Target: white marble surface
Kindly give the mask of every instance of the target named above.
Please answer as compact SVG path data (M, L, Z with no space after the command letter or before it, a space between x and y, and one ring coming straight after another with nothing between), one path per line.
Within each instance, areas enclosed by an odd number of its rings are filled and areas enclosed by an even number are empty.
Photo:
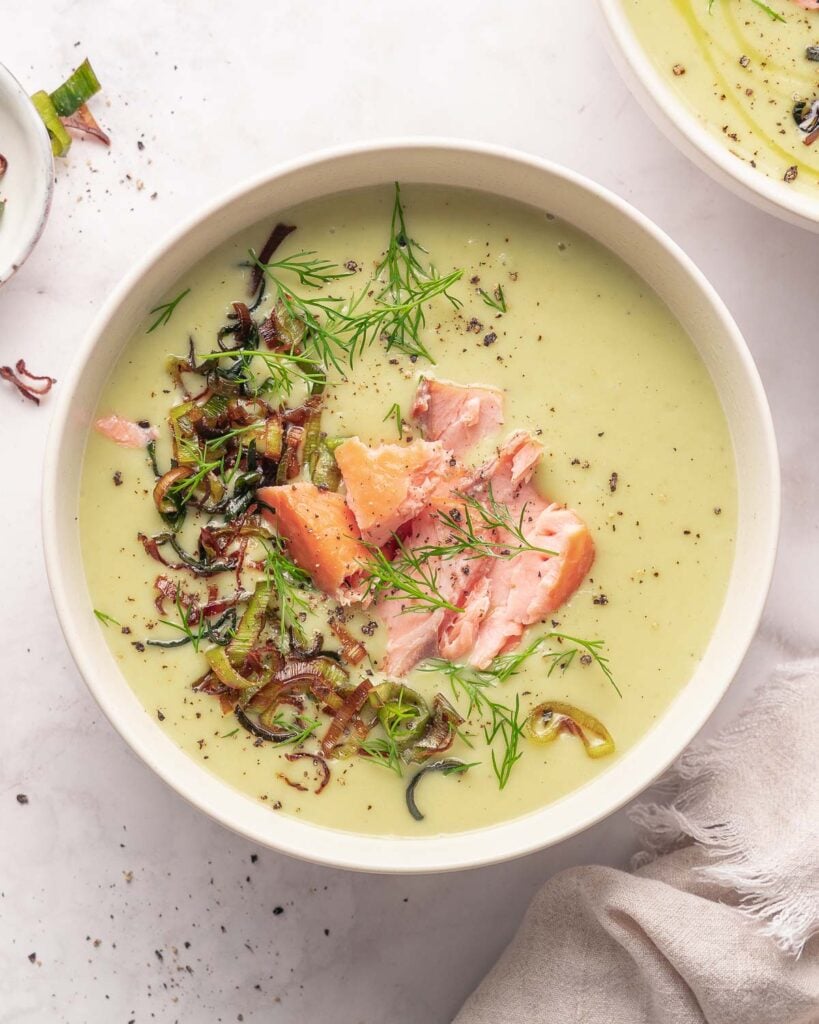
M325 145L398 133L453 135L509 144L566 163L627 197L681 243L712 279L739 321L758 362L773 407L784 468L783 538L776 576L760 634L710 728L729 719L777 659L815 649L819 601L817 411L819 360L815 311L817 239L744 206L688 164L654 129L625 90L603 50L593 4L519 0L506 6L479 0L349 1L237 0L231 2L31 0L18 8L1 57L30 89L53 86L85 53L92 57L106 92L93 106L115 141L110 151L80 141L60 165L52 219L33 258L0 295L0 363L25 357L33 369L62 377L99 303L136 257L197 206L248 175ZM3 536L1 610L3 723L0 733L0 1020L4 1022L195 1022L326 1020L343 1024L444 1024L512 934L533 887L558 869L589 860L624 866L634 844L623 813L569 842L516 863L458 875L402 879L358 876L298 863L235 837L187 806L136 760L100 714L71 663L50 605L39 534L40 468L51 409L25 404L5 384L0 391Z

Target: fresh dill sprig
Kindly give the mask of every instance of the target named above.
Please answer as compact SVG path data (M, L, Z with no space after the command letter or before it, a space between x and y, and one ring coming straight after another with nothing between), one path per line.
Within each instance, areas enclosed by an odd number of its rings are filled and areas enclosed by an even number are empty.
M527 717L521 713L519 694L515 696L514 705L510 706L494 699L490 691L517 674L527 660L538 652L551 661L547 674L547 678L559 667L565 671L582 649L593 659L620 696L621 694L610 670L608 658L602 653L603 641L579 639L560 632L551 631L535 639L519 652L495 657L486 669L475 669L440 658L429 659L421 667L422 671L440 672L447 678L455 698L463 697L467 701L466 717L477 715L487 719L482 726L486 742L493 747L491 758L494 772L501 790L507 784L512 770L522 755L520 743ZM570 649L542 651L553 640L574 644Z
M546 644L546 637L541 636L532 641L523 649L509 654L496 656L487 668L482 670L476 670L485 683L502 684L518 673L521 668L530 657L541 649Z
M382 293L371 308L364 310L360 308L371 289L369 284L348 300L335 296L312 297L298 294L275 273L275 266L258 263L272 284L276 298L287 315L302 322L305 328L305 342L323 365L333 365L340 373L377 340L383 339L388 350L394 347L408 354L433 360L417 334L424 323L424 305L442 293L457 308L461 303L447 292L461 278L463 271L457 270L444 277L433 276L415 285L412 291L393 297Z
M484 728L484 733L487 743L491 746L499 736L501 743L501 753L499 757L493 746L491 753L491 761L500 789L505 788L515 764L522 756L519 746L527 718L520 713L520 695L515 695L514 707L510 709L494 702L489 702L484 693L484 700L489 706L492 716L492 723Z
M773 9L761 0L750 0L754 4L767 14L772 20L782 22L786 21L785 17Z
M762 0L751 0L752 3L769 16L773 21L786 22L786 18ZM712 13L712 9L716 0L707 0L707 9L709 14Z
M95 616L102 625L106 626L111 625L121 626L120 622L111 616L95 608L93 611Z
M158 317L146 331L146 334L150 334L161 325L167 324L179 304L191 291L190 287L181 292L176 298L167 303L159 305L150 310L150 314L159 313Z
M443 609L459 613L464 610L446 599L438 587L436 570L431 567L427 558L418 555L393 534L397 550L396 557L391 561L378 546L370 544L371 560L360 562L368 574L367 585L368 593L376 597L381 596L388 600L413 600L413 604L405 605L404 612L417 612Z
M416 602L405 607L406 612L445 609L459 613L464 610L445 598L438 585L438 570L430 564L435 557L445 561L463 554L469 559L484 557L510 558L525 551L532 551L554 556L557 552L535 545L527 539L523 530L527 505L522 508L519 520L513 517L506 506L495 499L490 485L486 504L471 496L455 492L464 507L463 511L440 511L435 514L449 532L447 543L420 545L411 549L395 535L396 553L390 560L379 547L371 546L372 560L362 564L369 574L368 585L371 594L384 596L389 600L412 600ZM503 530L516 540L513 544L482 535L476 530L476 526L489 530Z
M244 433L258 429L263 420L259 420L250 424L232 429L221 435L206 440L204 447L205 452L218 448L237 437L243 435Z
M538 653L552 662L547 673L547 678L559 667L565 671L580 651L584 651L597 665L614 688L618 695L623 696L610 669L608 657L603 653L604 640L587 640L556 631L550 631L532 640L523 650L495 657L486 669L475 670L476 675L488 683L502 684L517 673L528 659ZM542 650L553 641L575 645L572 647L546 651Z
M426 250L409 235L406 224L399 182L394 182L394 197L390 230L390 240L383 259L376 269L376 278L386 273L387 280L381 296L389 295L393 300L397 300L404 293L412 292L415 286L428 279L430 275L418 257L418 253L426 254Z
M236 728L229 732L220 736L220 738L231 738L239 732L239 727Z
M562 671L566 671L579 653L579 648L575 647L573 648L543 652L542 658L551 662L546 674L548 679L559 667Z
M319 720L299 716L295 721L298 731L284 739L278 741L278 746L299 746L315 734L322 724ZM288 733L293 729L294 720L289 720L280 711L273 718L264 722L268 726L273 726Z
M290 395L298 383L309 387L325 380L321 364L311 357L285 352L268 352L256 349L234 349L227 351L211 352L200 357L202 362L229 359L235 360L230 369L230 380L237 383L254 383L255 378L250 367L254 359L262 360L269 377L264 383L269 389L286 396Z
M610 668L609 658L603 654L604 640L587 640L574 637L558 632L551 632L546 634L544 639L553 638L559 639L575 645L586 652L594 661L621 698L622 693L617 684Z
M558 552L535 545L526 538L523 528L528 505L524 504L518 519L514 518L506 505L496 500L490 485L486 504L474 497L455 491L456 496L464 505L463 513L458 509L437 512L436 516L449 532L448 543L440 545L425 545L415 549L416 553L427 558L436 556L446 560L464 554L469 558L489 557L505 559L511 558L525 551L531 551L553 556ZM514 537L516 542L512 544L502 540L496 540L477 532L473 512L477 518L479 528L490 530L502 530Z
M195 460L195 468L192 474L181 479L171 485L168 489L168 494L173 496L182 504L187 503L208 475L212 472L224 473L224 458L213 461L207 461L206 455L189 442L180 446L186 456Z
M499 283L491 294L481 288L479 292L485 304L499 312L504 313L508 312L504 293L501 285Z
M448 765L442 770L444 775L447 776L453 774L461 774L474 767L480 766L481 762L475 762L467 763L459 762Z
M341 297L335 296L310 297L297 295L274 271L273 264L260 264L251 251L252 259L268 278L273 286L276 304L280 304L285 316L294 321L301 321L304 326L304 342L315 354L317 363L326 367L332 364L340 374L344 372L344 364L351 364L348 340L341 335L341 323L337 321L338 308L345 302ZM363 293L351 301L354 307L363 298Z
M355 273L346 269L331 261L320 258L314 250L305 250L285 258L264 264L259 261L255 253L251 251L252 264L272 276L272 271L285 271L293 273L305 287L318 289L336 280L351 276Z
M456 310L461 302L449 293L449 289L462 275L462 270L439 279L433 270L424 266L418 254L427 252L408 232L399 183L395 181L395 188L389 242L383 259L376 269L376 278L384 281L384 286L378 296L379 303L386 307L393 307L396 311L381 324L379 333L384 335L387 349L395 348L411 356L420 357L433 361L428 351L420 339L420 333L425 324L424 302L414 303L408 310L397 312L410 297L427 294L434 281L445 284L431 294L443 294Z
M349 335L351 358L361 353L378 339L383 338L387 350L395 348L408 355L434 361L419 337L420 328L425 324L424 305L441 294L457 309L461 304L459 300L449 294L449 290L463 276L463 270L458 269L443 277L433 277L417 285L413 291L404 297L388 302L380 299L377 305L368 311L346 318ZM336 310L336 318L346 317L342 311Z
M199 654L200 644L208 637L208 627L204 615L199 615L194 632L192 620L194 615L193 609L185 609L182 604L178 590L175 603L180 620L179 624L165 619L158 620L160 623L181 632L187 638L195 652Z
M389 706L389 715L380 719L384 733L384 737L375 737L364 742L360 748L377 764L393 771L399 776L403 775L400 740L401 735L406 735L405 730L407 723L414 724L418 717L418 707L410 702L403 704L403 690L401 690L397 701L392 701Z
M170 486L167 493L181 504L186 504L211 472L223 477L224 486L229 486L241 470L241 461L245 450L241 439L246 432L257 429L260 423L254 423L230 430L224 434L207 440L201 446L195 438L183 437L179 440L179 452L186 466L190 468L191 473ZM214 457L228 442L240 438L238 448L233 457L232 469L226 471L226 458L224 454Z
M494 680L486 677L485 673L443 659L429 659L421 668L422 671L439 671L447 677L455 699L464 696L468 704L467 717L476 714L489 719L482 726L486 743L492 747L491 762L500 790L506 787L515 764L522 756L520 743L527 717L521 713L519 694L515 696L515 701L512 707L495 700L487 692L494 684Z
M402 763L396 740L388 733L383 737L377 737L364 741L358 748L367 755L367 759L372 763L396 773L399 777L403 775Z
M280 537L274 535L266 545L264 572L278 598L280 640L285 642L289 628L302 634L300 616L310 610L310 604L304 592L313 588L311 577L290 559Z
M524 504L517 520L512 516L507 505L495 499L492 487L489 483L486 502L482 501L473 496L455 492L457 497L463 502L467 509L475 512L479 520L486 528L505 530L514 537L518 547L522 550L536 551L553 557L558 553L549 549L540 547L529 542L524 533L524 524L528 503Z
M399 439L403 437L403 419L400 405L394 402L381 422L385 422L390 419L394 419Z

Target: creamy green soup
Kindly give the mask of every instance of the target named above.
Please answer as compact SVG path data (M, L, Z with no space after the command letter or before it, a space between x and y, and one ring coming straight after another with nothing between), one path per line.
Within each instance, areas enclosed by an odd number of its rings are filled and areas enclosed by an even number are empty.
M464 384L494 384L505 393L505 421L501 435L486 440L473 459L488 456L507 432L527 429L545 446L536 481L541 492L578 510L597 546L594 566L569 603L524 637L524 646L549 630L589 642L611 676L582 644L549 640L509 678L487 689L491 701L517 712L516 723L544 700L568 703L603 722L617 748L610 757L589 758L579 737L565 731L551 744L499 733L487 744L488 705L476 711L440 671L414 670L404 682L427 700L440 691L465 719L446 755L468 769L429 773L415 791L423 821L409 815L404 791L421 766L361 756L328 761L330 782L317 794L322 772L310 758L287 760L287 753L314 751L329 718L299 748L266 742L246 731L216 697L191 688L207 669L208 641L168 649L146 646L148 640L186 639L173 599L157 611L155 581L160 573L187 588L235 590L232 572L200 580L158 564L137 537L167 530L154 505L155 474L144 449L125 449L93 430L88 438L81 488L80 525L90 598L114 655L149 716L198 763L278 812L347 831L418 836L472 829L525 814L564 795L599 775L651 728L695 669L719 613L732 561L737 516L733 456L727 425L710 378L688 337L656 295L612 253L558 219L527 207L473 192L409 185L401 191L408 230L438 275L464 271L448 292L426 304L420 336L434 361L412 358L376 339L343 375L331 368L321 427L328 435L358 435L366 444L397 441L399 423L404 443L419 434L408 413L421 373ZM247 251L260 251L274 218L227 241L167 289L167 302L191 289L149 334L160 313L145 315L101 396L97 414L153 424L161 430L156 455L162 471L170 458L168 414L183 399L165 368L169 355L185 355L191 337L199 353L211 352L235 300L247 301ZM296 226L274 258L311 250L350 274L315 293L373 299L370 282L389 240L394 193L387 187L338 195L283 212L275 219ZM352 684L368 678L377 686L386 630L373 608L352 608L344 627L366 646L367 658L348 670ZM304 630L322 629L326 648L336 647L321 600L309 595ZM203 518L189 515L178 535L190 551ZM253 315L263 317L274 301L269 292ZM509 768L501 788L497 769ZM291 276L293 292L307 293Z
M737 158L769 177L788 183L794 189L815 193L819 184L819 150L815 141L819 124L819 77L819 40L819 12L804 10L790 0L772 0L771 4L759 5L750 0L622 0L639 41L665 80L702 124Z

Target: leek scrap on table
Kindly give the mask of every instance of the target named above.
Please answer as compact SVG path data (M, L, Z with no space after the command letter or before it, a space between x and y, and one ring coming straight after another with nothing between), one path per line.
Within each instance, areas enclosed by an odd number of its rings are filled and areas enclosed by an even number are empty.
M100 90L100 83L87 57L78 68L59 86L50 94L42 90L35 93L31 98L49 133L52 149L55 156L63 156L71 146L71 139L66 126L89 132L105 143L109 143L107 135L100 129L90 112L85 106L88 100Z

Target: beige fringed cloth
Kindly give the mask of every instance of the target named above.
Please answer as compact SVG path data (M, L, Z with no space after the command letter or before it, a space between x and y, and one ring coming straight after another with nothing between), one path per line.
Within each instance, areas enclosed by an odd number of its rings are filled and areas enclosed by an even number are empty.
M715 739L690 747L652 793L656 802L640 804L630 812L645 850L636 858L632 874L597 866L576 867L554 876L535 897L513 942L458 1015L457 1024L724 1024L819 1024L819 660L791 664L758 691L739 720Z

